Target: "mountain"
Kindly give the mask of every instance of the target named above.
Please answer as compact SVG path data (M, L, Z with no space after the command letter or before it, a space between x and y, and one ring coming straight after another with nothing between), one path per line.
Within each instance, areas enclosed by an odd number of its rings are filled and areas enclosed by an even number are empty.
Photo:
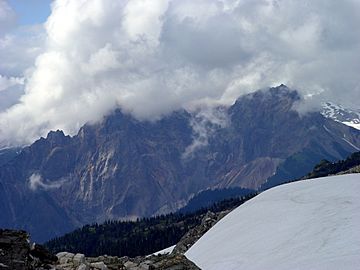
M20 228L29 231L35 240L41 242L65 233L83 225L113 219L132 219L176 211L195 195L204 190L232 188L263 189L305 175L322 159L333 161L344 158L360 148L360 131L326 118L318 112L300 115L292 108L301 101L297 92L282 86L260 91L241 97L231 107L214 109L211 114L191 113L183 110L175 112L157 121L140 121L117 109L100 123L83 126L75 137L65 136L62 131L53 131L24 149L0 167L0 209L2 216L0 227Z
M356 269L360 262L359 256L360 250L360 234L358 228L360 221L360 199L358 195L360 190L360 174L349 174L301 181L276 187L264 192L240 206L221 220L193 245L185 255L202 269L207 270L225 269L229 270L242 269L254 270L263 269L329 269Z
M343 106L334 104L335 103L327 102L323 104L323 109L321 113L326 117L342 123L357 129L360 130L360 111L358 108L357 110L353 109L344 108Z
M16 157L21 151L21 147L14 147L12 148L6 148L0 149L0 166L4 165L5 164Z
M178 247L185 245L185 252L189 247L189 242L185 240L184 234L193 235L190 231L194 231L196 236L200 235L204 231L198 227L200 222L210 218L210 215L217 216L211 220L217 221L237 207L257 195L255 191L239 188L230 188L232 189L214 190L206 190L201 192L190 200L186 206L175 213L149 218L144 218L133 222L125 221L108 221L102 224L97 224L87 225L63 236L48 241L45 245L51 252L56 253L61 251L78 252L83 253L88 256L99 256L103 254L134 257L147 255L167 247L172 246L171 251L163 250L170 252L174 249L174 243ZM360 173L360 152L355 152L345 159L337 162L331 162L323 160L314 167L313 171L308 174L301 180L329 176L336 174L343 174ZM193 243L196 240L191 239Z

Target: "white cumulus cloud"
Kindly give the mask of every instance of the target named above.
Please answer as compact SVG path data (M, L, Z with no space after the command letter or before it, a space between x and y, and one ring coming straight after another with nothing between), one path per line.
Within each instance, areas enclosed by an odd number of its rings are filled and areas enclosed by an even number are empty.
M51 129L61 129L73 135L83 123L98 121L117 106L141 119L156 119L178 108L193 108L200 104L230 104L240 95L257 89L282 83L300 90L307 99L318 105L323 99L359 107L360 91L358 72L360 64L360 2L353 0L335 1L321 0L309 1L279 0L132 0L55 0L52 6L52 12L45 25L46 33L46 42L44 50L37 58L33 68L27 75L25 93L18 103L0 115L0 138L13 143L28 143Z

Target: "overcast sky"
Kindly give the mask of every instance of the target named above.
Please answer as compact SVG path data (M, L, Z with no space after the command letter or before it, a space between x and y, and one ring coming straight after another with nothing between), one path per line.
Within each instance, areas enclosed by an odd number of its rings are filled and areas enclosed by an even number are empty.
M197 0L56 0L51 3L47 0L0 0L0 141L15 144L29 143L52 129L63 129L66 133L75 134L83 123L98 121L117 106L141 119L156 119L178 108L193 108L200 104L230 104L241 95L258 89L283 83L300 91L311 106L319 105L321 101L333 101L351 107L360 107L360 91L359 75L360 65L360 0L350 0Z

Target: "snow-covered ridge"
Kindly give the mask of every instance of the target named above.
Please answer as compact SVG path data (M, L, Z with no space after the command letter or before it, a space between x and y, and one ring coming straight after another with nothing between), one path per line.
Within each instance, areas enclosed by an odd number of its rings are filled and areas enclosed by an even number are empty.
M302 181L284 185L266 191L236 209L211 228L185 255L203 270L236 269L258 270L269 269L285 270L306 269L326 270L337 269L359 269L360 261L360 174L335 176Z
M321 114L326 117L332 119L336 121L360 130L360 110L350 109L342 107L344 106L334 104L330 102L322 103L323 109L321 113Z

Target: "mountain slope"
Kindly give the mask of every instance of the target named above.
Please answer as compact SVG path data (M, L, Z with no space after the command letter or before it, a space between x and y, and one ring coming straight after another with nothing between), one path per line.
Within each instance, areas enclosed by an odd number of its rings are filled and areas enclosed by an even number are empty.
M354 174L306 180L284 185L266 191L237 208L211 228L185 255L203 270L222 269L247 269L251 270L262 269L356 269L360 262L360 233L358 229L360 222L360 174Z
M187 232L200 224L204 218L207 218L209 212L216 217L230 211L240 205L254 196L254 194L248 196L221 201L192 213L188 213L184 214L179 212L150 218L144 218L133 221L107 221L101 224L96 224L86 225L72 232L46 242L45 246L54 253L60 252L65 250L69 252L82 253L88 256L99 256L104 254L116 256L127 256L131 257L144 256L173 245L177 243Z
M323 109L321 113L326 117L342 123L357 129L360 130L360 110L353 110L334 104L330 102L327 102L323 104Z
M62 234L82 225L113 219L131 219L165 213L179 209L194 195L206 189L218 189L238 187L256 189L264 185L272 186L292 179L298 174L302 176L312 169L321 159L336 160L344 158L360 147L360 131L326 118L319 113L313 113L301 116L291 108L301 99L297 93L282 85L241 97L230 107L217 109L210 118L179 111L155 122L139 121L119 110L108 116L101 123L83 126L75 137L66 136L60 131L50 132L47 137L40 139L0 167L0 210L4 217L0 221L0 227L22 228L29 231L36 241L43 241ZM278 170L294 155L303 155L303 168L295 172L287 169L287 174L281 175ZM219 119L226 119L226 125L219 123ZM270 181L272 177L277 177L275 181ZM300 168L296 162L294 167Z

